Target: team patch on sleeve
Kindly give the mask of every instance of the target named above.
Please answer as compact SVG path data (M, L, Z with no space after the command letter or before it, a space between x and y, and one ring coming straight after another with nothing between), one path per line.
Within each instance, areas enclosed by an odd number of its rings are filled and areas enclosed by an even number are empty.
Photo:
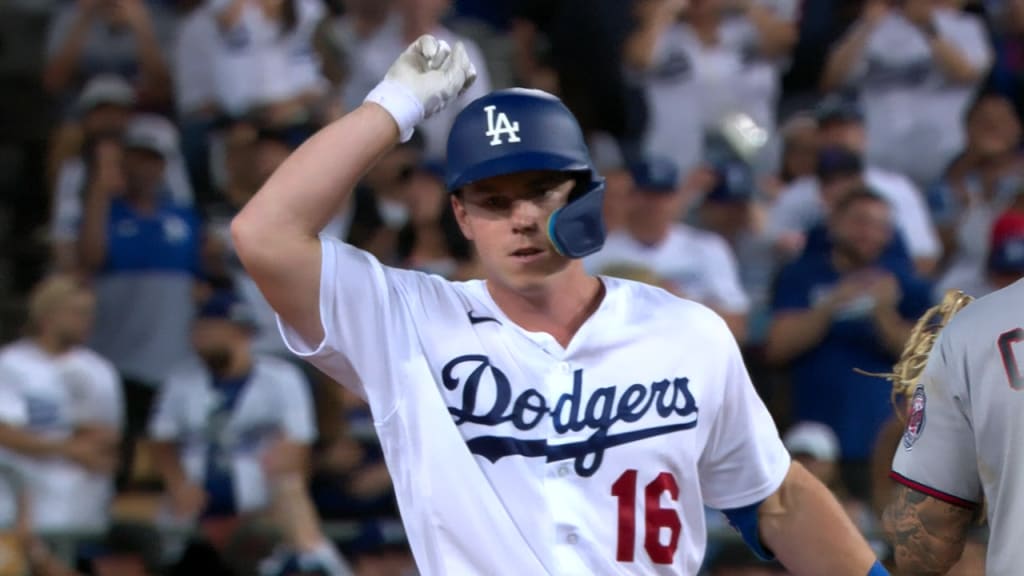
M910 450L913 445L923 432L925 425L925 416L926 396L923 384L919 384L916 388L911 399L905 431L903 437L903 445L906 450Z

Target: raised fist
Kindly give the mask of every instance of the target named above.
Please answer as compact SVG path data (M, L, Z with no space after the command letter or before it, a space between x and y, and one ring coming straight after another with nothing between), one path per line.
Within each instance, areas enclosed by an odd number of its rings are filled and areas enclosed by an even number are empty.
M429 118L441 110L466 90L476 78L476 71L468 56L462 43L456 43L454 50L444 41L429 35L423 35L411 44L398 58L387 72L386 79L401 85L415 95L422 105L425 118Z

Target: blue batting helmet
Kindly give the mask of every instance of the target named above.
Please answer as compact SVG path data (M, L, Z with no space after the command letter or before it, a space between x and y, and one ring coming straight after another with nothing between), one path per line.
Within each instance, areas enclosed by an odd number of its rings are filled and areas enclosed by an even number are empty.
M602 210L605 180L595 171L580 127L576 119L558 98L538 90L515 88L493 92L472 102L457 115L450 132L447 145L446 186L452 193L473 182L496 176L534 170L548 170L573 173L578 182L567 204L554 212L548 222L548 235L556 250L569 258L581 258L600 250L604 243L605 231Z

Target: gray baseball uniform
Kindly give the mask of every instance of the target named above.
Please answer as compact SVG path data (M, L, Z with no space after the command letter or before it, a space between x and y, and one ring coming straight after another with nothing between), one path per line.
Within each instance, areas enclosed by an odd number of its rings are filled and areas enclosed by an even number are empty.
M1018 475L1024 467L1024 417L1024 379L1017 353L1024 359L1024 284L1024 279L972 303L958 313L942 331L935 343L920 382L912 397L907 427L894 459L892 477L902 484L951 504L975 509L985 496L991 533L986 572L991 575L1019 574L1024 562L1024 548L1017 543L1019 519L1024 516L1024 478Z

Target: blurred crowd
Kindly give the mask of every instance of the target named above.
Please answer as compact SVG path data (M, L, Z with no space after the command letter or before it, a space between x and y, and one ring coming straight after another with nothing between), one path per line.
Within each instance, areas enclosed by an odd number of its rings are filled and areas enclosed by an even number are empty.
M465 43L480 77L452 108L422 124L411 140L383 156L323 232L364 248L385 263L461 280L480 276L472 248L456 225L443 184L446 133L460 106L493 89L520 85L558 94L579 118L607 187L605 212L609 235L603 250L584 261L590 272L646 281L711 307L729 324L792 454L830 486L884 557L877 516L889 497L888 467L903 429L886 380L916 321L951 288L979 298L1024 276L1024 0L52 0L39 77L54 112L44 174L49 217L36 224L47 240L44 272L25 298L23 335L0 349L0 560L0 575L29 566L38 574L413 574L370 413L362 400L290 355L278 333L274 314L234 255L228 224L280 163L313 132L357 106L408 44L423 33ZM711 539L706 573L718 576L786 573L755 561L731 540ZM985 528L978 525L957 574L983 574ZM709 527L727 532L723 519L709 510ZM76 542L70 553L59 544L70 533Z

